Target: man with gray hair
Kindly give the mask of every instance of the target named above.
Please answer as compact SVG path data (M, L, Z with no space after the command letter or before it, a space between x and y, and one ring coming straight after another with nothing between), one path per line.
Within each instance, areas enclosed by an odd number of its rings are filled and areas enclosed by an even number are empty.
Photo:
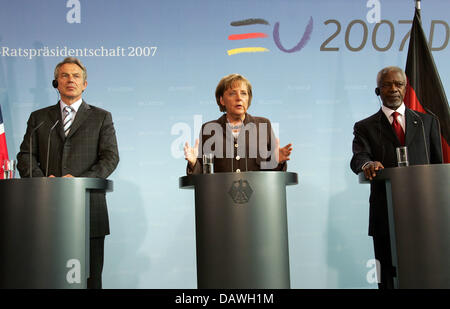
M373 115L354 124L353 155L350 164L351 168L356 174L363 172L368 180L374 179L378 170L385 168L397 166L396 148L402 146L408 146L409 165L430 164L442 163L442 153L437 121L434 117L414 111L406 107L403 101L406 91L406 76L403 70L398 67L391 66L382 69L377 76L377 86L375 90L376 95L381 97L382 104L381 109ZM396 272L392 264L385 184L374 180L371 184L369 228L369 235L373 237L375 257L377 261L377 270L380 289L390 289L394 287L393 282Z
M88 104L82 99L82 94L87 86L87 70L78 58L68 57L56 66L52 86L57 89L61 97L57 104L32 112L29 118L27 129L17 157L18 161L18 169L21 177L80 177L107 178L115 169L119 160L117 142L111 114L104 110ZM90 194L90 276L87 283L88 288L102 288L101 278L103 266L105 235L109 235L109 228L107 208L105 194L101 192L96 192ZM50 150L47 154L47 142L50 138ZM32 133L33 145L31 150L29 142ZM31 167L30 166L30 153L32 154ZM53 127L55 132L49 135ZM39 126L39 130L33 130Z

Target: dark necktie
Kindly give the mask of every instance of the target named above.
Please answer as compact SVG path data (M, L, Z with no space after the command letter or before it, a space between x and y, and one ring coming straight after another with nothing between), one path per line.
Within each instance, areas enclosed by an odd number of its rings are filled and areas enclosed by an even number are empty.
M394 112L392 113L393 119L392 126L402 146L405 144L405 134L400 124L397 119L397 118L400 114L398 112Z

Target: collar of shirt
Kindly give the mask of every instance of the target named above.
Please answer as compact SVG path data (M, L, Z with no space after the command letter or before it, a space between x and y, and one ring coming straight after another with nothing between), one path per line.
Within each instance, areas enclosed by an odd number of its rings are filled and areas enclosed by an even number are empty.
M396 110L393 110L383 105L382 106L381 108L383 112L386 116L390 124L392 125L393 119L392 113L396 111L397 112L401 115L398 117L397 118L398 121L402 127L402 128L405 133L405 122L406 124L405 117L405 112L406 108L404 103L402 102L401 106Z
M72 119L74 119L77 112L82 103L82 99L80 98L79 100L70 105L70 106L74 110ZM69 105L68 105L61 100L60 101L60 105L61 113L64 120L64 108Z

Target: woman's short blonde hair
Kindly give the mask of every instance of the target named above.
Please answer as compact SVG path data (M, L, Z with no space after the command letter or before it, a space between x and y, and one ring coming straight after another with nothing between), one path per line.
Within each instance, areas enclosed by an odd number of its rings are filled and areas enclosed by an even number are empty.
M231 74L222 78L216 88L215 94L216 100L221 112L226 112L225 106L223 106L220 102L220 98L223 97L224 92L230 88L236 83L243 83L247 86L248 96L248 108L250 107L252 98L252 87L249 81L243 76L239 74Z

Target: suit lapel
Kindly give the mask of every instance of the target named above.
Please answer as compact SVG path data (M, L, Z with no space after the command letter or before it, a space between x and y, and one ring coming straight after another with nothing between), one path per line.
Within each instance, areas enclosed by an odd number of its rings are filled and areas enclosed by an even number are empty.
M380 108L379 114L377 118L378 125L380 129L380 134L384 135L385 137L391 141L394 145L399 146L400 146L400 143L393 129L386 116Z
M65 137L63 127L63 122L60 105L59 100L58 103L49 111L50 126L53 126L59 119L59 123L56 126L54 130L58 132L57 134L58 134L62 141L63 139L64 141Z
M79 108L77 112L74 120L71 127L68 136L67 134L67 138L70 138L80 127L84 121L88 118L90 111L90 106L84 101L83 101Z
M227 130L231 130L227 127L227 122L226 113L220 117L217 121L220 125L222 127L222 131L223 137L222 135L223 145L223 154L226 159L226 157L229 151L232 151L234 143L234 138L231 132L227 133Z
M406 122L405 127L405 146L408 146L413 140L418 130L418 124L421 120L418 116L413 113L410 109L406 108L405 113Z

